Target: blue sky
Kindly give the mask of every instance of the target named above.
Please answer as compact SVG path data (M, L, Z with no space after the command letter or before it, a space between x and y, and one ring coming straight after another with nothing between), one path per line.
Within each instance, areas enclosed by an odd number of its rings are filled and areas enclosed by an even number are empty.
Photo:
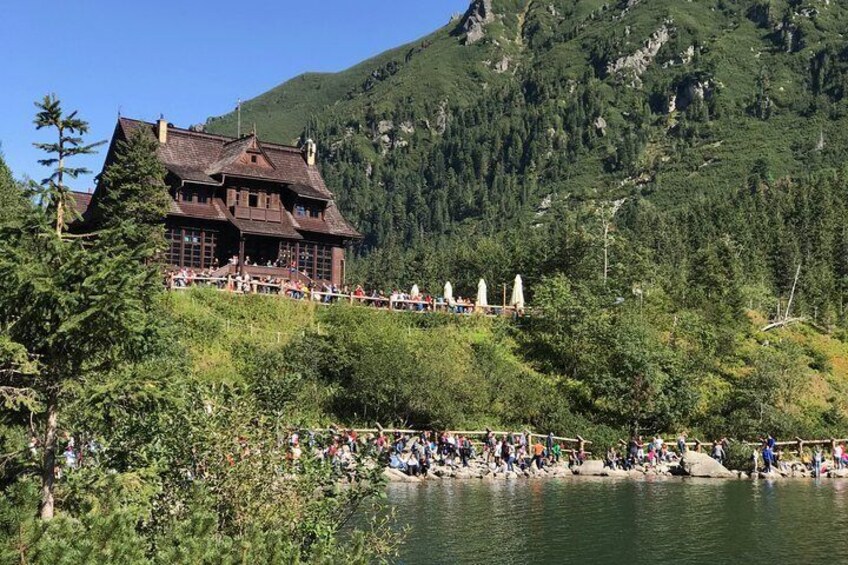
M37 164L40 154L31 143L48 139L44 130L36 132L33 126L34 101L53 91L60 97L66 110L76 109L91 125L90 141L110 138L118 114L152 121L161 114L182 128L234 109L237 98L249 99L304 71L338 71L394 46L416 39L446 24L453 13L464 11L470 0L327 0L319 1L261 0L236 2L219 0L23 0L3 6L3 32L0 36L0 70L0 147L15 176L42 179L47 171ZM76 163L99 173L104 151ZM70 183L76 191L91 188L92 176Z

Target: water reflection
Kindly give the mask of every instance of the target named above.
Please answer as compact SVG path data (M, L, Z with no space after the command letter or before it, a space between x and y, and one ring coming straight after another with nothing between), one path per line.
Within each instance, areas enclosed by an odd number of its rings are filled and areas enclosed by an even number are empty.
M695 481L661 480L657 481L567 480L495 482L436 482L424 484L394 484L389 486L389 501L397 509L400 521L413 526L402 554L402 563L515 563L529 561L536 563L659 563L672 562L686 564L748 562L812 563L834 557L827 549L848 526L846 503L848 482L836 481Z

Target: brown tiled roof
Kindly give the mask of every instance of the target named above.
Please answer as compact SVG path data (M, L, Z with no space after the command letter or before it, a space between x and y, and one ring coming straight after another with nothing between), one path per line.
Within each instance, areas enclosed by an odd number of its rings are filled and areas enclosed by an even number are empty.
M169 214L210 220L228 221L227 213L218 199L212 198L210 204L205 204L171 201Z
M260 141L253 135L235 138L181 129L169 125L167 142L158 146L158 157L171 174L184 181L222 186L224 176L255 178L284 184L299 196L327 201L324 220L305 218L296 221L288 212L284 212L280 223L236 219L214 198L214 206L176 202L172 204L171 214L206 219L229 221L245 233L263 234L302 239L297 230L334 235L346 238L361 238L360 234L344 219L333 201L333 194L326 186L317 167L308 165L299 148ZM150 123L120 117L118 127L125 139L135 130L140 129L155 137L157 125ZM256 166L246 163L240 158L248 149L260 152L269 163Z
M260 141L251 135L240 139L177 128L169 125L167 142L159 146L158 155L167 169L182 179L221 184L211 177L217 175L243 176L279 182L291 185L307 185L327 200L332 199L333 195L327 188L316 166L308 166L299 148ZM256 167L239 162L240 155L254 143L269 160L271 167ZM119 126L126 136L140 127L155 136L155 124L120 117Z
M76 211L79 216L83 216L86 212L91 202L93 194L73 191L70 194L73 201L75 211Z
M322 192L317 190L310 186L301 184L294 184L287 187L300 196L315 199L326 201L330 199Z
M329 227L332 234L340 236L361 239L362 235L352 226L347 222L334 202L330 202L325 210L325 222Z
M298 230L316 233L324 233L338 236L348 238L358 239L362 237L360 233L353 228L343 217L334 202L329 202L324 212L324 218L300 217L292 217L295 226Z
M289 238L290 239L303 239L303 236L291 227L283 223L261 221L232 218L231 221L242 233L258 235L266 235Z

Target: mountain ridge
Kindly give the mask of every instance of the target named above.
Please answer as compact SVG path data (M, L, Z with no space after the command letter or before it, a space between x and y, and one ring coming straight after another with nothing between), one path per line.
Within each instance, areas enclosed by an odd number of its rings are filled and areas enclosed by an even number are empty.
M566 217L583 214L573 227L593 231L599 210L612 201L625 200L615 226L631 245L643 245L644 215L687 217L719 203L741 198L738 191L786 191L800 178L842 168L848 136L848 109L843 96L848 84L848 44L840 32L848 21L848 9L827 1L702 0L697 2L560 0L539 1L497 0L472 3L467 14L416 42L391 50L332 77L336 86L329 105L317 100L293 119L268 99L245 105L243 116L269 116L259 126L269 135L312 136L319 142L322 170L346 214L365 235L364 260L350 270L365 282L388 287L422 279L431 286L448 276L471 288L480 274L508 281L505 270L521 270L533 279L550 273L540 259L521 258L512 241L521 240L554 250ZM468 45L469 14L477 14L483 34ZM468 255L462 247L486 241L491 250ZM231 126L232 115L207 123L213 131ZM498 270L476 257L490 256L508 265ZM731 240L741 237L718 226L709 227ZM649 249L650 261L663 262L659 249ZM751 259L744 271L756 272L761 259ZM749 254L763 257L776 252L758 248ZM775 294L786 292L781 281L771 288ZM783 281L785 276L771 273L767 278ZM294 92L297 82L282 85Z

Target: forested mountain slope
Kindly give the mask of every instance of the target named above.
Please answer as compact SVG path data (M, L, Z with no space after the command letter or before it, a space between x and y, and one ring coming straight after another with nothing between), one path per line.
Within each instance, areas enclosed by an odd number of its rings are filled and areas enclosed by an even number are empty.
M367 237L355 275L371 284L406 285L419 281L432 288L451 277L467 293L480 274L498 285L520 271L533 283L556 271L578 278L602 275L603 218L611 217L609 279L626 290L646 279L686 297L705 257L725 257L729 274L740 288L742 302L758 307L788 296L797 264L803 263L797 308L833 323L841 314L847 239L844 228L845 184L838 170L845 158L845 93L848 45L842 36L848 12L840 3L821 0L794 1L558 0L477 0L465 15L429 36L340 73L298 77L244 105L242 123L257 123L262 135L288 142L305 132L319 141L324 174L348 216ZM209 130L234 133L234 115L209 120Z

